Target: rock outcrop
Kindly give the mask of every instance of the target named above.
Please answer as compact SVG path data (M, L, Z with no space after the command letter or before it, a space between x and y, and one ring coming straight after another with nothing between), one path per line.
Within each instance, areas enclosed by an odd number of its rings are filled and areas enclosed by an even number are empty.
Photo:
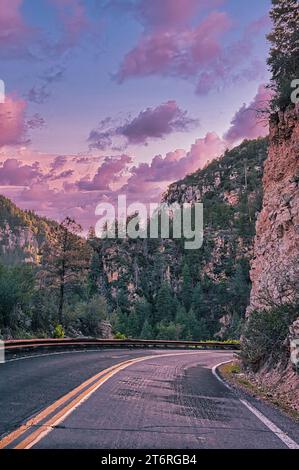
M248 315L255 309L269 309L275 305L298 304L299 289L299 144L299 107L279 113L270 122L270 137L268 157L265 163L263 182L264 196L262 209L257 220L254 248L254 257L251 264L251 275L252 287L250 305L247 311ZM270 363L266 363L255 377L261 385L270 386L275 392L276 396L286 397L293 406L299 411L299 322L299 311L298 318L289 328L289 335L285 340L286 350L289 350L290 361L286 363L285 356L275 367Z
M10 265L25 262L37 264L40 262L42 250L45 242L50 242L53 234L53 229L59 225L55 222L38 216L32 212L19 209L13 202L1 195L0 196L0 262Z
M265 163L263 182L264 197L262 210L257 221L254 248L254 256L251 266L251 273L252 287L249 313L254 309L267 308L274 304L283 304L292 301L298 291L299 281L299 157L299 107L279 114L270 121L270 138L268 158Z

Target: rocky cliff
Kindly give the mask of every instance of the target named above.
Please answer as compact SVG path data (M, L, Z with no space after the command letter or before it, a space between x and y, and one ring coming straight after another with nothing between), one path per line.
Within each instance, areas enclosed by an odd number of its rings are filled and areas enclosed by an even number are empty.
M28 211L24 211L20 209L8 199L0 195L0 261L6 264L13 264L21 262L39 263L42 248L45 242L50 240L53 228L57 226L57 223L38 216L32 212Z
M265 165L263 180L263 188L264 194L262 210L257 221L254 248L254 256L251 267L252 292L251 292L250 310L270 307L272 303L283 304L292 301L298 292L299 282L299 138L299 107L282 113L281 112L273 117L270 124L270 143L268 155Z
M252 288L248 316L255 310L265 310L265 316L272 308L280 308L281 314L286 311L288 305L292 305L295 312L298 305L299 295L299 106L277 114L272 117L270 124L270 138L268 156L265 165L263 180L263 189L264 193L263 206L257 221L254 248L254 255L251 265L251 274ZM290 402L295 409L299 412L299 311L297 311L298 318L293 324L289 325L289 336L285 338L279 363L273 364L271 360L271 354L266 362L256 375L256 379L262 386L269 385L278 401L282 396Z

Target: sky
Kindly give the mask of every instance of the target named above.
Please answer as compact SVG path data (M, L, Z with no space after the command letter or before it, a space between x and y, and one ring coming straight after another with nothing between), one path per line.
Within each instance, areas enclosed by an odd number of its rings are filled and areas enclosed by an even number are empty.
M21 208L35 210L38 214L60 221L67 216L75 218L86 230L96 222L95 209L99 202L115 202L120 194L127 196L129 202L158 202L169 184L200 168L246 138L254 138L266 135L269 129L257 119L254 110L262 108L269 99L267 59L269 44L265 38L271 27L269 18L270 0L129 0L0 0L0 79L5 83L5 101L0 103L0 193L10 198Z

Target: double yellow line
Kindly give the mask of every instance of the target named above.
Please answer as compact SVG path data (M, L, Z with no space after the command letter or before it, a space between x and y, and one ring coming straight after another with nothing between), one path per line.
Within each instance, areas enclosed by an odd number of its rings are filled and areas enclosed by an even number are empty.
M136 363L150 359L171 356L190 354L194 354L194 352L190 353L173 353L158 355L151 355L125 361L104 370L93 376L43 410L34 417L18 428L0 440L0 450L12 445L13 449L28 449L32 447L49 433L54 427L58 425L82 403L85 401L110 378L122 370Z

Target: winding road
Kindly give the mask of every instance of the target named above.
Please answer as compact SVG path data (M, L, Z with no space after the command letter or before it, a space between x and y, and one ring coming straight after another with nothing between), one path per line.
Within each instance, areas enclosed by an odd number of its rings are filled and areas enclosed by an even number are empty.
M0 448L69 449L119 449L276 449L299 448L299 425L273 407L229 388L217 377L216 366L232 358L234 353L226 351L205 351L113 350L60 352L12 360L0 365Z

